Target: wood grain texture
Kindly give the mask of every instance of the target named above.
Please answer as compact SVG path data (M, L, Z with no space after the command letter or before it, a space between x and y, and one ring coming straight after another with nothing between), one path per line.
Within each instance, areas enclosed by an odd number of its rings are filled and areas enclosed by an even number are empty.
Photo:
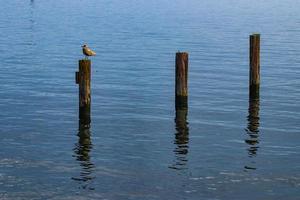
M249 65L249 94L251 98L258 98L259 96L260 75L260 34L251 34L249 40L250 44L249 57L250 64Z
M79 70L78 74L79 94L79 117L88 117L90 114L91 94L91 61L89 60L79 60Z
M175 78L175 101L176 107L187 107L188 89L188 53L186 52L178 52L176 53L175 66L175 71L176 69Z

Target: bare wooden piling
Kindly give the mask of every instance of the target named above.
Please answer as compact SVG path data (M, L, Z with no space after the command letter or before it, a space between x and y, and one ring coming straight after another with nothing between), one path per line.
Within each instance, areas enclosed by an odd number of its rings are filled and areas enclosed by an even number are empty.
M254 99L259 98L260 80L260 34L252 34L249 39L250 45L249 58L250 62L249 79L249 94L250 98Z
M90 121L90 117L91 99L91 61L86 59L82 59L84 60L79 60L79 70L76 74L76 83L79 84L79 117L80 119L84 119Z
M176 70L175 77L175 107L177 108L181 108L188 107L188 53L186 52L177 52L176 55L175 66Z

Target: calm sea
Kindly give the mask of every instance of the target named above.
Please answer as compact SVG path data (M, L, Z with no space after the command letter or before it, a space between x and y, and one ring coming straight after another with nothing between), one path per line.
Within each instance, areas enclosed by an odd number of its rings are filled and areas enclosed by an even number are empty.
M300 199L300 28L300 1L296 0L184 0L31 0L0 0L1 9L0 16L0 193L0 200L74 200L97 199L120 200L197 200L201 199L220 200L242 200L252 199L267 200L282 199L289 200ZM92 112L90 129L80 127L78 119L78 88L73 77L78 68L78 60L83 58L80 45L87 43L98 55L92 58ZM189 110L178 119L174 107L174 65L176 51L189 51ZM248 101L248 46L249 35L255 32L261 33L261 88L259 101Z

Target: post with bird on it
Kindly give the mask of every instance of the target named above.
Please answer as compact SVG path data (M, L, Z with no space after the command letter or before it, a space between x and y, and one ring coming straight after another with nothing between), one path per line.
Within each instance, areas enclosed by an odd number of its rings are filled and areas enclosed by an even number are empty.
M79 86L79 118L80 120L84 120L86 124L90 124L91 103L91 61L88 57L97 55L94 51L92 51L86 44L82 46L82 50L85 57L84 59L79 60L79 70L76 74L76 82Z
M249 98L252 99L259 99L260 81L260 34L255 33L255 34L250 35L249 40L250 45L249 52Z

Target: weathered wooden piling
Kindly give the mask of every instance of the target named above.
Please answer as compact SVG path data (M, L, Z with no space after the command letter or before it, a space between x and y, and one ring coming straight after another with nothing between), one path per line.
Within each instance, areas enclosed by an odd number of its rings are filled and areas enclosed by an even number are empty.
M79 84L79 117L80 119L84 119L90 121L90 117L91 99L91 61L86 59L82 59L84 60L79 60L79 70L76 74L76 83Z
M175 77L175 107L178 108L183 108L188 107L188 53L186 52L177 52L176 55L175 66L176 70Z
M260 82L260 34L252 34L249 39L250 45L249 58L250 62L249 79L249 94L250 98L254 99L259 98Z

